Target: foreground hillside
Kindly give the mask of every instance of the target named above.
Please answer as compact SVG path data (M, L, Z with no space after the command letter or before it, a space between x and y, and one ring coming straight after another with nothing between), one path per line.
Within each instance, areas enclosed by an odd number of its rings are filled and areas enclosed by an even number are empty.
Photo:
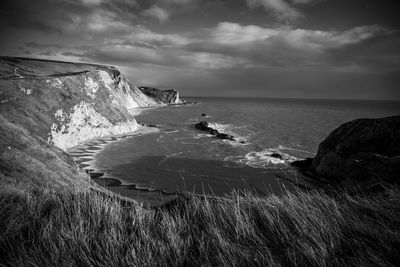
M37 191L2 188L0 192L0 263L12 266L219 266L397 266L400 259L400 193L397 189L389 190L379 196L366 195L354 197L344 194L329 196L315 192L287 193L280 197L274 196L263 198L250 195L233 197L228 199L207 199L191 198L164 209L148 210L139 205L123 206L117 199L111 199L95 193Z

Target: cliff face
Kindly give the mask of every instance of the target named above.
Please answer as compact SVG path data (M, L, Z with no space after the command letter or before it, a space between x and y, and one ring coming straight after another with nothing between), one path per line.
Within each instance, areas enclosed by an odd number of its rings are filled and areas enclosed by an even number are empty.
M108 66L15 58L1 57L0 62L0 150L1 178L7 177L12 180L21 177L28 178L42 184L47 178L53 184L71 183L75 179L81 180L82 177L68 155L63 152L79 143L89 139L112 134L121 134L134 131L138 126L134 117L127 110L131 108L156 105L160 102L144 94L134 85L129 82L116 68Z
M309 170L316 175L332 181L352 184L360 182L381 181L393 183L400 183L400 116L394 116L378 119L360 119L348 122L335 129L320 145L317 154L314 159L308 160Z
M161 90L156 88L148 87L139 87L142 93L152 98L152 99L156 99L159 103L168 104L178 104L182 103L179 96L179 92L175 90L171 89L172 90Z

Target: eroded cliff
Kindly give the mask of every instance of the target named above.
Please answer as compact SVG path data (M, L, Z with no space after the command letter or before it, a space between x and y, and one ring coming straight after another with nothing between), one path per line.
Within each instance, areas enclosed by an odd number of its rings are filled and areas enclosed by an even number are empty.
M163 90L151 87L139 87L140 90L146 95L152 98L157 100L158 102L166 104L181 104L182 102L180 98L179 93L177 90L171 89L167 90Z
M68 155L64 151L86 140L107 135L120 134L131 132L139 127L134 117L127 110L131 108L156 105L160 104L159 99L154 99L144 94L134 85L127 80L115 67L90 64L73 63L20 58L0 57L0 64L0 146L1 178L15 180L26 179L42 184L77 184L75 180L81 181L84 176L77 168Z

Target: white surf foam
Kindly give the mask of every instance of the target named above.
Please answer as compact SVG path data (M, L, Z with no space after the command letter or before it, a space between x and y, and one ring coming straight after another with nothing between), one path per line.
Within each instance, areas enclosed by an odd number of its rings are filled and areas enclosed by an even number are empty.
M256 168L274 169L287 167L290 162L297 160L297 158L288 154L283 152L277 148L269 148L271 149L266 149L262 151L253 151L248 153L243 156L230 156L225 158L225 161L229 161L248 166ZM277 153L281 155L282 159L270 156L274 153Z
M172 130L170 131L166 131L163 133L167 134L170 134L179 132L181 130Z
M313 155L315 154L311 152L306 150L293 148L283 146L279 145L278 148L278 150L282 151L283 150L288 150L300 152L312 155Z

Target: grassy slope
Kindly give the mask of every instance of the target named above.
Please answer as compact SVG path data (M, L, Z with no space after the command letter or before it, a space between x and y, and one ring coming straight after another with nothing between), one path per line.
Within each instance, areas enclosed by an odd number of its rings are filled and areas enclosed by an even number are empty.
M207 265L244 266L248 265L275 266L395 266L400 260L400 190L388 189L384 195L351 197L345 194L332 197L315 192L305 193L288 193L281 197L273 196L261 198L250 195L234 197L230 199L191 199L176 205L170 210L147 210L138 205L123 207L117 200L107 199L95 193L70 192L58 193L42 190L30 191L13 188L0 189L0 262L12 265L66 266L77 265L116 266L193 265Z

